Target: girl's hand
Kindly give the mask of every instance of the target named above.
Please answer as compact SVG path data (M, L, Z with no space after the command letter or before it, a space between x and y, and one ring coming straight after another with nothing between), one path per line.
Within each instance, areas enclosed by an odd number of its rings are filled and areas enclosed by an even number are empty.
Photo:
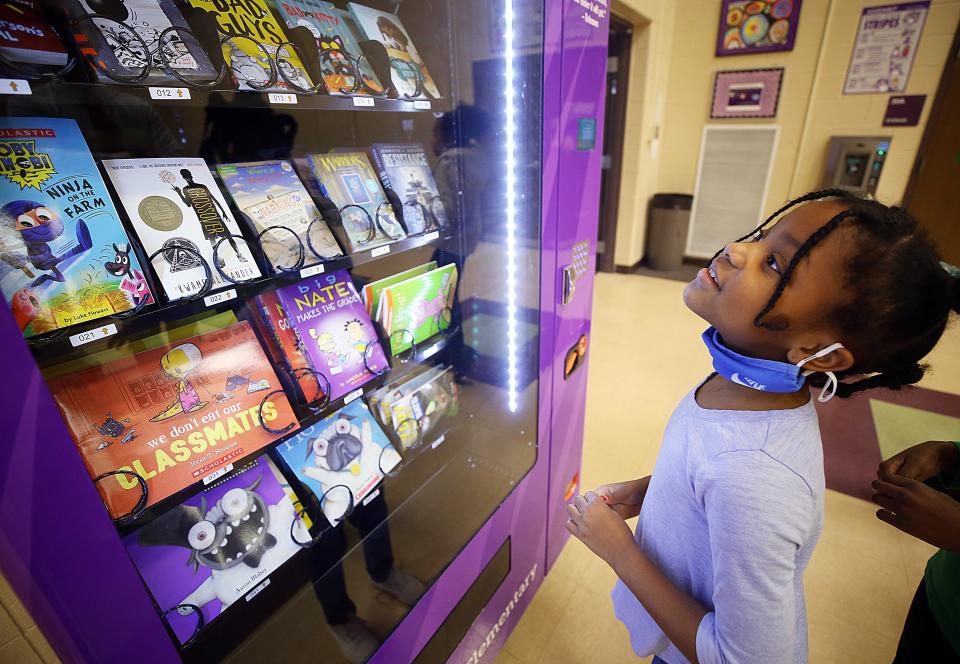
M933 489L916 480L887 474L880 480L876 480L871 484L876 492L871 499L882 508L876 514L878 518L906 533L937 547L960 554L960 503L949 496Z
M880 464L877 475L879 479L886 475L898 475L905 478L922 481L927 479L941 472L949 472L960 470L960 452L954 443L943 441L928 441L909 448L903 451Z
M566 506L569 518L566 524L567 530L590 548L594 553L613 566L623 553L636 545L632 532L622 518L615 512L594 492L588 492L582 496L576 497L573 503Z
M610 508L625 520L638 516L641 510L642 504L652 476L647 476L636 480L602 485L595 492Z

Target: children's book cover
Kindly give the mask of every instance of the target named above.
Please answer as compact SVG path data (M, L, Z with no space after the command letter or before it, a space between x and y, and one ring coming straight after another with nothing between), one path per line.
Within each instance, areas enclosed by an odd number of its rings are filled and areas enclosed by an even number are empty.
M403 216L408 232L412 234L420 233L434 227L448 227L448 219L423 145L414 143L404 144L375 144L370 148L374 165L384 186L393 190L403 203Z
M384 193L366 155L361 152L333 152L335 153L309 155L308 160L323 192L340 210L344 239L351 253L403 239L406 235Z
M0 4L0 52L8 61L36 65L64 66L68 61L68 56L58 35L37 9L33 2L25 1L9 1Z
M263 421L276 431L294 420L290 405L283 393L274 395L260 408L265 395L281 386L248 323L242 322L224 329L155 348L51 381L50 386L92 478L117 469L133 471L147 482L149 506L272 442L279 436L263 428ZM112 516L128 513L142 495L137 479L126 475L114 475L96 484Z
M392 427L396 430L398 424L403 423L410 415L403 418L397 418L394 423L393 410L394 404L409 396L414 390L438 376L443 370L443 366L431 366L420 370L411 377L405 377L397 382L390 383L370 393L366 400L371 409L385 427ZM416 434L416 429L412 428L411 433Z
M199 254L211 271L212 289L228 285L214 266L214 247L225 237L218 250L219 267L234 281L243 281L261 275L260 270L246 242L227 236L240 234L240 229L203 158L159 158L102 160L103 165L123 205L147 256L161 250L152 263L169 298L175 300L195 295L204 287L205 272Z
M314 375L312 367L304 352L303 345L285 312L275 291L260 294L255 299L259 314L253 317L255 324L266 341L266 349L275 364L290 373L296 384L301 398L308 403L323 399L327 386L321 379Z
M442 432L444 426L448 419L454 417L458 411L458 388L452 368L448 367L436 374L432 374L423 382L412 382L400 387L400 397L394 400L390 407L391 423L401 440L404 450L424 441L430 441L432 437ZM419 427L405 426L407 420L415 420Z
M416 94L417 88L416 72L420 73L422 80L420 96L428 96L437 100L441 95L424 62L405 28L397 15L384 12L352 2L348 2L348 9L367 39L380 41L384 45L391 60L391 75L393 83L401 97L406 96L412 97Z
M125 311L154 299L103 181L76 122L72 119L0 117L0 285L20 328L27 337Z
M341 484L351 491L353 504L358 505L401 460L399 455L364 403L358 399L321 421L305 429L278 445L277 452L297 478L316 495L328 520L334 525L342 518L349 507L351 497L342 489L333 489Z
M411 335L414 343L418 344L445 329L450 322L458 275L456 265L451 263L442 267L382 289L379 318L390 338L391 351L395 356L410 347Z
M356 389L376 376L371 371L381 371L389 367L373 325L370 320L348 272L344 269L310 278L278 290L279 300L296 333L304 352L313 369L327 378L331 386L330 400L335 400Z
M379 307L380 298L383 288L404 281L408 279L425 273L438 267L435 260L383 279L368 283L362 288L362 297L364 301L368 315L375 317Z
M217 165L217 172L240 211L249 217L258 232L263 233L261 242L265 253L272 265L288 267L296 264L302 247L306 265L344 255L312 199L298 177L290 161L264 161L250 163ZM263 232L276 227L285 227L274 231ZM311 245L319 256L312 254ZM297 234L295 239L289 231Z
M347 12L337 9L332 3L321 0L278 0L277 6L289 27L305 26L313 35L321 52L321 68L324 84L329 94L336 95L344 94L375 95L380 94L385 90L365 57L361 59L363 52L354 35L355 27ZM361 80L357 80L358 72Z
M232 37L222 44L223 56L240 90L292 90L291 82L302 91L312 89L313 83L294 49L289 45L289 37L273 15L265 0L236 0L229 2L221 0L186 0L191 6L206 11L215 17L221 35ZM276 73L274 84L265 89L271 75L271 63ZM265 62L264 52L258 44L269 54L271 62Z
M67 12L73 20L94 14L113 19L99 18L78 20L76 24L76 39L86 54L99 64L91 66L99 80L106 83L115 82L102 72L104 68L120 78L137 77L146 67L151 70L142 84L177 81L175 77L167 72L159 54L163 51L168 67L189 79L212 80L217 73L199 42L188 34L176 30L166 33L161 44L160 34L172 27L190 29L173 0L127 0L105 7L103 3L95 0L67 0Z
M162 612L182 606L164 616L180 643L187 641L196 629L198 619L190 605L200 608L206 625L212 622L243 597L253 600L251 593L262 587L268 576L301 550L291 533L301 542L309 542L310 536L302 520L295 523L296 499L279 470L267 457L261 457L214 482L202 492L171 509L123 539L125 548Z

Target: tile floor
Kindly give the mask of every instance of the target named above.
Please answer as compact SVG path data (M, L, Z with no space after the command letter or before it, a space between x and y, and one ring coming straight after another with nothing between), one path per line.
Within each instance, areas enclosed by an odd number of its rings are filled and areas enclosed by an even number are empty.
M643 476L653 470L663 428L676 402L709 371L709 357L698 338L705 324L684 308L680 298L683 283L636 275L600 274L596 283L582 478L585 489L605 482ZM824 532L805 576L809 627L810 661L819 664L874 664L891 661L907 609L932 548L905 535L874 518L873 504L828 490ZM497 664L570 664L637 661L630 648L625 629L613 618L609 596L616 577L579 542L571 539L497 659ZM929 360L935 371L923 384L929 388L960 394L960 326L955 326ZM918 431L917 442L926 438Z

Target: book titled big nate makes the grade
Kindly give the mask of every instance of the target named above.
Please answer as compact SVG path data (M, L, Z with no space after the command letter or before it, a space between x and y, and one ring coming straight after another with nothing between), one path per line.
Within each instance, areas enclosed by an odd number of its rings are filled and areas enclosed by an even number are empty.
M25 337L119 313L153 301L152 295L102 179L76 122L71 119L0 117L0 286Z

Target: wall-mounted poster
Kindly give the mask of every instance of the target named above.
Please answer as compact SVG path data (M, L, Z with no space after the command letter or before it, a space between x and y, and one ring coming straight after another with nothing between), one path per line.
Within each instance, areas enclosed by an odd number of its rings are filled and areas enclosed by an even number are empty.
M774 51L789 51L793 49L796 36L800 12L801 0L722 0L716 51L716 56L741 55Z
M714 119L735 118L775 118L784 71L783 67L729 71L716 72L710 117Z
M922 1L863 8L844 87L844 94L859 94L900 92L905 90L912 65L930 3L926 0Z

